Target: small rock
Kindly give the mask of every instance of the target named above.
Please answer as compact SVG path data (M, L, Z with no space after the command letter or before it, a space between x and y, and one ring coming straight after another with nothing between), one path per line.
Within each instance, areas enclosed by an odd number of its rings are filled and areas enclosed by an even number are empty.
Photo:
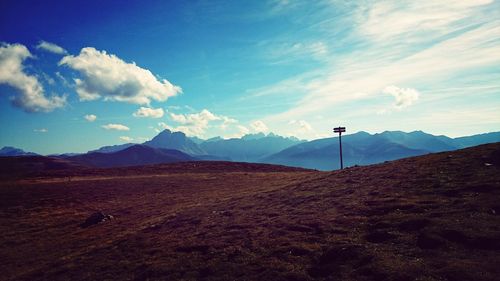
M231 216L233 215L232 212L225 210L221 210L223 211L212 211L213 214L225 216Z
M115 218L111 215L106 215L102 212L100 211L92 214L85 220L85 222L80 225L80 227L85 228L99 223L104 221L113 219Z

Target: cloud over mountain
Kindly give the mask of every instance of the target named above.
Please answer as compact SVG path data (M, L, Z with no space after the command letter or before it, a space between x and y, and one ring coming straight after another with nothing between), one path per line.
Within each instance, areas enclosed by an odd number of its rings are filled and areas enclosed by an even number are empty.
M396 86L392 85L387 87L382 91L386 94L390 94L395 98L394 107L397 109L402 109L411 105L419 98L419 93L416 89L408 88L400 88Z
M220 128L224 130L231 124L235 124L239 122L232 118L225 116L221 115L217 115L213 113L206 109L204 109L198 113L186 114L181 114L169 113L171 120L181 125L176 127L172 127L165 124L166 123L161 123L160 126L165 129L170 129L176 131L180 131L190 136L203 136L205 132L209 127L209 123L214 122L218 122Z
M58 65L64 65L76 71L80 74L81 78L74 79L76 86L76 91L81 100L95 100L101 98L105 100L118 101L146 105L150 104L151 100L163 101L182 92L181 88L172 84L165 79L160 81L148 70L140 67L133 63L129 63L124 61L115 55L90 47L86 47L81 50L80 54L76 56L70 55L63 57Z
M256 120L250 124L250 127L256 132L266 132L268 131L268 127L267 126L264 122L260 120Z
M33 57L29 50L23 44L16 44L0 43L0 84L5 84L16 89L16 96L12 97L12 103L28 112L48 112L60 107L63 107L66 103L66 97L53 95L48 97L45 95L43 86L36 76L25 73L23 64L26 59Z
M292 120L287 124L292 125L293 131L293 132L291 135L297 136L301 136L307 134L311 132L314 132L314 130L310 124L307 121L303 120Z

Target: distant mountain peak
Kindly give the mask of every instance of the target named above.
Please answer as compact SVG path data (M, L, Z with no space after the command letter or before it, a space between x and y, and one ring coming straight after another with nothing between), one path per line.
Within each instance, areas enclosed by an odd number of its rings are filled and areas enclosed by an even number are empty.
M215 136L217 137L208 138L210 139L205 140L205 142L211 142L223 140L223 138L219 136Z
M294 140L299 141L299 139L293 136L287 137L281 136L272 132L266 134L262 132L258 133L252 134L247 134L242 137L241 138L241 139L246 140L255 140L265 138L278 138Z
M177 131L172 131L168 129L165 129L159 133L156 137L160 136L169 135L179 135L186 136L183 132Z
M189 138L182 132L173 132L168 129L165 129L156 136L149 141L145 142L144 144L155 148L172 149L178 150L186 153L192 155L203 155L207 154L199 147L199 145Z
M260 132L261 133L252 134L248 134L244 135L241 139L247 140L251 140L258 139L266 137L266 135L264 133Z
M27 152L21 149L15 147L9 146L4 146L4 147L0 149L0 156L33 156L38 155L38 154L31 152Z
M99 149L93 150L88 151L88 153L96 152L103 153L111 153L119 151L135 145L134 143L124 143L126 144L113 145L100 147Z

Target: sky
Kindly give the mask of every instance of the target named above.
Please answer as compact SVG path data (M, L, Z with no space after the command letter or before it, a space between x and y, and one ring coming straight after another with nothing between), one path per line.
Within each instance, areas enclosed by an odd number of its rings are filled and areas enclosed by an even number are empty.
M383 1L291 0L191 1L40 1L6 0L0 3L0 147L13 146L42 154L76 152L83 152L106 145L147 141L166 128L206 139L217 135L227 138L262 132L296 137L309 140L333 136L332 127L345 126L348 133L363 131L375 133L391 130L411 131L420 130L433 134L453 137L500 131L500 1L489 0Z

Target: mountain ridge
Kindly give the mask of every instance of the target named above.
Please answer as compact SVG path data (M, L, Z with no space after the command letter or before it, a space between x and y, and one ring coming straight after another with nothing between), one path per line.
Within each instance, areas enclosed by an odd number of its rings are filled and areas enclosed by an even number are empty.
M381 133L371 134L362 131L354 134L346 135L342 137L343 144L344 166L363 165L372 164L414 156L422 155L435 152L449 151L482 144L492 142L500 142L500 132L495 132L484 134L455 139L444 136L436 136L420 131L415 131L407 133L400 131L385 131ZM339 148L338 137L320 139L296 145L259 160L264 163L268 163L323 170L339 169Z
M0 149L0 156L34 156L38 155L38 154L31 152L27 152L22 149L10 146L5 146Z
M111 167L134 166L155 164L180 162L197 160L197 159L187 154L177 150L156 148L151 147L146 145L136 144L120 151L109 153L93 152L81 155L74 156L65 158L68 160L78 163L93 167Z
M164 130L152 139L141 144L129 143L102 147L84 154L76 155L66 154L54 156L64 159L92 159L96 157L110 160L109 166L140 165L148 162L147 158L154 159L164 159L168 162L173 161L184 161L188 159L194 159L208 161L229 161L263 163L284 165L311 169L330 170L339 168L339 152L338 137L333 137L307 141L302 141L295 138L276 135L272 133L266 134L249 134L239 138L224 139L217 137L206 140L189 138L184 133ZM343 146L344 166L365 165L435 152L448 151L493 142L500 142L500 132L493 132L470 136L452 138L441 135L437 136L420 131L405 132L401 131L386 131L374 134L361 131L356 133L342 136ZM143 158L138 157L134 151L127 151L121 154L122 163L117 162L110 157L90 155L94 153L116 153L138 145L145 146L160 150L156 151L143 149L146 154ZM4 147L5 156L20 155L33 155L12 147ZM189 156L169 159L161 150L165 149L178 151ZM171 156L177 152L170 151ZM96 160L101 165L106 165Z
M155 148L173 149L178 150L191 155L206 155L207 153L201 149L199 145L186 136L183 132L173 132L167 129L165 129L156 136L150 140L143 143L145 145Z

